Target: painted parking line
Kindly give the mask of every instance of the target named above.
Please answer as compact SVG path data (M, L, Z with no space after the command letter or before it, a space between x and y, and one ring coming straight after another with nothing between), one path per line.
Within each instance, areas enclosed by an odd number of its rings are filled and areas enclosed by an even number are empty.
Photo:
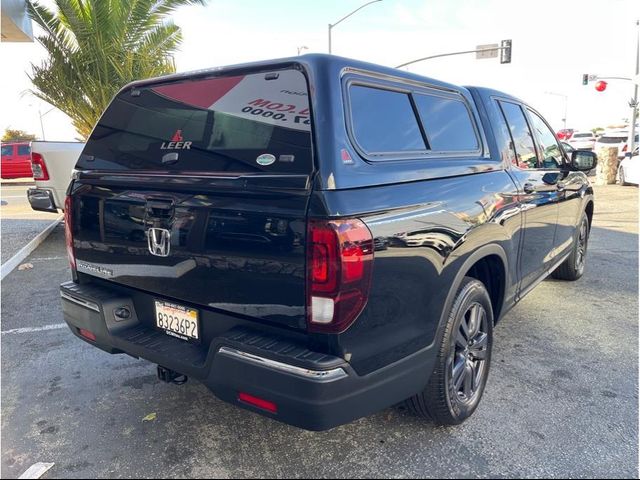
M20 479L38 479L42 477L47 471L56 464L52 463L38 462L27 469L23 474L18 477Z
M48 261L59 260L68 259L68 257L66 256L55 256L51 257L34 257L29 260L32 262L44 261Z
M42 215L43 213L47 214L47 212L43 212L33 211L34 212L29 212L9 213L2 213L2 217L20 217L31 216ZM51 213L53 214L48 214L52 216L55 214ZM53 217L48 217L51 218Z
M47 325L40 327L27 327L7 330L5 331L1 331L0 334L4 335L7 334L15 334L32 333L44 331L61 329L67 327L67 323L61 323L59 324L55 324Z

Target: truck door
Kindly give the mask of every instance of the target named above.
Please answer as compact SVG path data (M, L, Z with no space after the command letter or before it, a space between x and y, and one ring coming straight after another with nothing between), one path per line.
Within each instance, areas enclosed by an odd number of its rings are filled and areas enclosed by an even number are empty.
M554 244L554 257L560 257L572 247L574 236L582 208L582 198L581 193L586 180L583 174L579 172L570 172L565 163L566 159L553 132L544 120L534 111L528 109L529 116L532 128L536 137L543 168L548 172L552 172L556 175L560 174L556 186L558 190L559 206L558 224L556 228Z
M524 215L524 229L519 260L521 276L520 292L528 291L552 264L555 244L555 234L558 216L560 194L557 185L561 174L559 170L548 170L543 168L536 150L533 136L522 108L517 104L507 101L500 100L499 103L510 131L514 155L512 161L513 167L511 171L519 187L519 199Z

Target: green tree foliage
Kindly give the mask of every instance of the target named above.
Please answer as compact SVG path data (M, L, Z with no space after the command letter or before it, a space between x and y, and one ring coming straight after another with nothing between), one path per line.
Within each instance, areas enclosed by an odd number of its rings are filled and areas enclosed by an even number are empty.
M32 141L36 139L36 136L28 133L22 130L13 129L9 128L6 128L1 140L3 142Z
M176 72L173 57L182 40L180 28L171 21L170 16L179 7L192 4L204 4L207 0L54 0L55 9L50 9L34 1L29 2L29 15L44 31L36 40L49 52L49 57L40 65L32 65L33 94L67 114L80 136L86 139L109 102L122 86L132 81Z

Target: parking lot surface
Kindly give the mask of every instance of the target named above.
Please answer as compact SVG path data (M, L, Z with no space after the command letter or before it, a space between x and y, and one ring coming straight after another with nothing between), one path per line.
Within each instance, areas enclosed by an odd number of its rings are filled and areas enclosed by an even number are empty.
M585 277L575 283L546 280L503 319L496 331L492 368L485 396L476 414L461 427L437 427L396 407L327 432L313 433L296 429L222 403L195 381L179 387L157 382L154 365L125 356L110 356L78 340L64 327L58 299L58 284L70 278L61 226L28 258L35 268L11 273L2 283L2 478L16 477L35 462L56 462L44 478L143 477L412 477L638 477L638 190L633 187L606 186L596 189L596 210Z
M5 263L27 243L58 217L56 213L38 212L32 210L27 198L27 190L35 184L24 179L16 181L7 181L3 180L0 189L0 208L1 228L0 235L2 243L1 256L1 263Z

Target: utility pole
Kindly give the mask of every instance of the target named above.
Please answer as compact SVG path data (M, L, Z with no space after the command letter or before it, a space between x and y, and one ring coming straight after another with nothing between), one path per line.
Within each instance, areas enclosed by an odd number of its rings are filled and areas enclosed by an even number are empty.
M636 20L636 64L635 73L634 96L630 104L632 110L630 135L628 141L629 148L626 155L632 157L635 149L635 142L636 124L638 117L638 76L640 73L640 20Z

